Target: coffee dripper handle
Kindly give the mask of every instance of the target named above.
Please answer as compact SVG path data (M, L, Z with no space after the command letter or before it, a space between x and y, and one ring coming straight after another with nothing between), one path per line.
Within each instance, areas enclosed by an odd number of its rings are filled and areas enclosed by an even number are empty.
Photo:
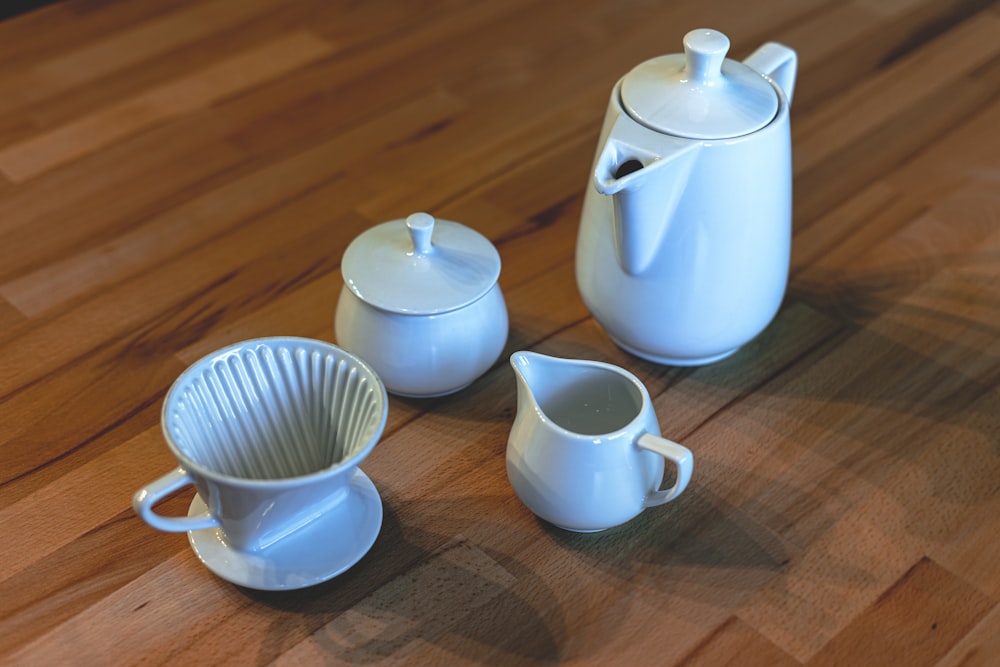
M134 494L132 503L135 511L145 522L154 528L167 532L184 532L219 527L219 521L208 512L199 515L184 517L168 517L155 513L154 507L158 502L177 490L194 483L192 478L183 468L179 467L169 473L146 485L140 489Z
M644 507L651 507L664 504L679 496L686 488L690 480L693 470L693 455L691 451L682 445L672 441L646 432L637 439L636 445L641 448L658 454L674 464L676 468L676 479L674 484L671 488L654 491L647 496L644 502Z

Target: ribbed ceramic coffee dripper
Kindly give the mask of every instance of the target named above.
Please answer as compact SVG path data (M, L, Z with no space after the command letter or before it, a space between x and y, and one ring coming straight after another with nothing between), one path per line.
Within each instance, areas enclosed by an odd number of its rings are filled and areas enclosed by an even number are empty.
M218 355L214 363L173 389L163 411L177 452L197 465L220 474L247 479L281 479L310 474L330 467L356 455L369 443L382 422L384 405L378 384L354 360L301 343L295 344L261 344Z
M330 343L304 338L260 338L232 345L204 357L182 373L168 392L162 414L163 435L179 464L175 470L138 490L132 504L141 517L154 528L175 532L219 529L226 544L239 551L263 550L333 511L345 500L360 464L376 445L386 422L388 408L385 388L373 369L361 359ZM187 484L195 486L206 509L186 517L165 517L153 511L156 503Z

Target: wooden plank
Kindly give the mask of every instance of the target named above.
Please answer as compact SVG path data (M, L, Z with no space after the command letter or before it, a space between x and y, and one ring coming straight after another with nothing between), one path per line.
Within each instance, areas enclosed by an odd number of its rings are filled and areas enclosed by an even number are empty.
M783 665L790 666L800 664L745 624L736 617L732 617L678 664L686 667L700 665L742 665L779 666Z
M156 461L165 474L176 467L165 447L158 427L149 430L79 467L37 491L0 511L0 521L12 529L11 538L0 544L0 585L34 561L44 558L57 549L108 522L121 511L120 494L154 481L148 478L148 462ZM105 490L99 496L93 492L97 487ZM115 485L107 484L108 478L115 478ZM43 531L36 528L43 525L47 528Z
M953 647L951 651L938 663L939 667L957 667L961 665L967 667L989 667L1000 653L1000 605L998 605L967 635Z
M11 331L17 330L18 326L25 321L24 317L17 309L4 299L0 299L0 332L7 333Z
M0 293L28 315L39 314L73 297L128 278L141 267L174 257L221 234L229 227L246 218L283 205L342 173L359 154L449 117L459 108L458 102L445 93L434 93L330 140L224 185L168 211L99 246L85 250L0 286Z
M794 413L800 417L769 422L769 430L790 428L787 422L805 421L815 433L795 432L796 442L813 442L809 456L803 456L793 486L765 492L769 501L799 513L787 519L808 549L792 563L781 585L781 591L765 590L739 616L801 661L811 659L925 553L928 544L945 544L971 520L952 499L956 497L982 502L996 494L995 476L1000 470L991 434L976 427L996 402L997 356L981 352L995 329L968 327L964 323L985 315L988 322L996 319L991 304L992 282L961 279L947 274L926 284L846 341L840 358L853 357L856 361L836 369L819 364L811 368L812 382L827 384L826 401L808 412L802 403ZM869 420L845 422L834 419L836 404L859 402L872 406ZM939 305L941 290L962 290L946 302L957 310L951 317L919 305L926 300ZM872 391L866 384L871 377L883 378L896 389L883 393ZM972 486L960 481L969 469L989 471ZM899 405L922 417L903 429ZM775 595L793 594L797 604L775 609ZM926 358L945 360L940 366L921 366ZM926 333L926 322L933 320L940 335ZM802 483L806 499L788 493ZM815 493L831 496L823 501L806 500ZM774 415L794 414L787 407L770 413ZM906 345L898 343L903 331L908 333ZM813 532L800 532L812 522Z
M788 38L793 45L800 45L801 67L807 68L813 75L801 78L794 105L796 115L814 110L830 99L837 97L875 75L912 51L918 43L922 45L943 34L984 9L990 2L981 0L960 0L948 3L904 0L884 3L866 1L841 3L828 14L818 15ZM817 58L815 62L809 63L808 58Z
M15 182L24 181L178 115L190 112L247 89L261 85L271 79L333 53L334 46L306 32L300 32L285 36L250 52L210 66L200 72L168 83L78 119L53 130L0 150L0 172Z
M477 627L474 621L485 607L496 606L516 577L474 545L458 542L443 549L418 566L388 583L284 653L276 664L301 664L323 659L332 648L346 659L370 660L381 654L392 652L392 660L446 660L455 653L455 647L442 648L434 646L454 635L475 636L488 628ZM455 615L450 609L462 609L465 615Z
M59 266L72 261L71 256L102 244L112 245L111 239L159 212L219 186L219 181L231 177L231 171L244 164L245 156L211 135L209 128L185 133L179 141L175 132L162 132L158 129L88 159L68 170L58 170L31 182L29 187L20 186L0 209L0 281L21 284L25 276L48 264ZM58 233L45 235L45 243L39 243L33 230L50 228L67 220L73 221ZM132 168L129 176L107 165L126 160ZM98 255L88 268L99 274L103 260ZM102 174L81 180L80 173ZM166 145L170 148L149 149Z
M26 63L35 63L120 30L127 26L147 20L163 13L165 9L160 3L113 3L104 7L89 8L82 2L58 2L50 5L36 12L30 12L0 23L0 65L4 70L13 71L22 69ZM178 5L190 0L177 0Z
M886 663L914 665L934 665L996 604L975 591L965 582L929 559L921 559L868 610L859 616L812 660L809 665L840 665L869 657Z
M968 74L1000 53L1000 45L986 37L1000 31L1000 20L988 13L981 13L971 18L918 54L900 61L885 71L857 85L849 93L839 97L836 104L829 104L795 124L796 167L800 171L807 170L821 160L833 149L858 138L897 115L904 109L919 104L937 90Z
M1000 422L998 170L1000 166L1000 5L986 0L778 0L651 4L642 0L339 3L265 0L68 0L0 25L0 531L0 663L183 661L259 665L272 662L542 664L992 664L998 651ZM507 346L494 366L462 393L425 400L390 397L387 429L363 467L379 489L385 513L379 539L361 562L326 584L281 594L230 586L199 563L184 536L155 531L133 515L129 494L175 464L157 431L164 391L198 357L233 340L286 333L332 340L341 254L370 225L423 209L478 229L497 245L511 325ZM775 322L731 358L705 367L670 369L619 350L584 307L573 275L576 234L602 116L614 81L645 58L679 51L682 34L698 25L726 31L738 60L769 39L790 44L801 56L793 119L795 210L792 279ZM506 478L504 451L518 396L507 356L518 349L613 363L634 372L648 388L663 432L694 451L696 474L682 497L603 534L573 535L540 521L517 499ZM164 502L163 512L182 513L192 497L189 489Z
M124 508L119 515L99 527L85 533L48 557L36 559L28 568L0 584L0 650L5 656L84 610L119 587L136 578L151 568L151 564L164 560L187 548L183 539L178 540L176 535L135 530L131 508ZM165 513L179 513L185 512L191 498L180 495L162 503L158 509ZM92 553L106 549L108 544L115 544L115 568L94 564Z
M118 71L169 53L190 43L207 37L273 7L273 3L268 0L249 2L235 2L231 0L215 0L210 2L180 8L176 11L150 17L140 22L128 25L101 40L90 41L76 49L68 50L25 70L14 72L0 81L0 86L13 91L13 95L0 99L0 114L8 113L13 108L30 105L70 89L89 84Z

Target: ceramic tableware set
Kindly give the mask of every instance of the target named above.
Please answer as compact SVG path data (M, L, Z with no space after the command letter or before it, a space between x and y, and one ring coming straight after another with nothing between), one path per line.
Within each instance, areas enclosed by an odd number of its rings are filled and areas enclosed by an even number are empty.
M179 466L134 494L133 506L154 529L187 533L194 552L209 569L230 582L256 589L295 589L328 580L354 565L372 546L381 527L383 503L360 465L378 443L388 416L387 392L409 397L443 396L462 390L494 365L506 345L509 315L499 286L500 256L488 238L461 224L418 213L370 228L349 244L342 259L343 285L335 314L336 344L282 336L241 342L209 354L182 373L166 394L161 421L165 439ZM775 43L765 44L742 63L725 58L730 40L715 30L699 29L684 36L684 52L646 60L623 77L612 91L584 202L575 260L577 286L590 313L620 347L642 358L669 365L701 365L728 357L763 330L778 311L788 277L791 230L791 159L789 109L797 67L795 51ZM694 460L688 448L662 437L649 394L633 373L611 364L518 351L510 357L517 388L517 410L507 443L507 475L515 494L540 518L567 531L596 532L628 522L647 508L665 504L682 493L690 481ZM153 506L188 484L198 490L186 517L161 516ZM674 469L673 485L661 489L666 465Z

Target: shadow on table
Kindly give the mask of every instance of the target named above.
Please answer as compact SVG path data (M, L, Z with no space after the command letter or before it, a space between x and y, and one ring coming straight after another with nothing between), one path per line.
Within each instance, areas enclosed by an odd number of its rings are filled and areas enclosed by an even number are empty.
M663 391L685 391L687 404L697 404L701 392L710 403L721 389L732 389L735 378L758 374L752 386L740 387L733 399L693 432L677 436L687 444L711 440L721 460L726 429L737 429L743 448L754 437L761 457L779 457L778 464L794 471L749 493L720 489L719 481L739 478L739 470L696 471L702 503L724 508L723 495L740 505L725 509L715 522L710 511L693 513L720 525L717 538L688 541L667 537L673 550L706 559L724 558L726 552L711 554L721 543L746 556L759 546L758 563L781 560L780 544L768 536L773 526L792 525L795 507L849 506L874 488L893 495L898 508L907 513L906 530L923 539L942 540L948 531L927 517L928 502L971 510L995 496L1000 468L1000 441L996 436L1000 411L1000 359L995 342L1000 338L1000 302L996 297L996 280L979 273L946 275L942 280L923 283L920 265L884 266L884 272L850 279L811 272L813 282L798 280L790 287L789 302L768 329L732 358L704 368L667 370L637 359L634 365L647 375L671 377ZM812 517L806 534L798 536L793 543L807 546L840 518L835 516ZM802 348L798 337L818 333L816 340L790 358L780 351ZM920 470L917 484L895 480L909 470ZM744 549L725 532L746 533ZM762 359L774 367L761 370Z
M571 534L532 518L515 525L487 514L497 499L457 498L422 502L406 508L422 527L404 526L388 505L381 535L371 553L348 573L314 589L284 594L247 593L248 597L276 612L258 657L263 662L301 648L304 640L322 654L365 665L428 645L457 658L488 663L511 661L545 663L565 660L579 610L572 601L586 602L586 592L567 591L567 572L557 575L495 540L547 540L568 555L566 567L629 591L650 591L641 601L648 606L696 605L730 613L763 589L785 586L780 579L790 562L842 519L827 495L839 489L812 490L807 476L763 478L719 456L703 458L689 491L665 507L649 509L627 524L598 534ZM819 438L788 448L786 466L807 453L813 466L843 469L870 488L880 487L901 464L925 469L929 493L950 502L974 506L996 490L984 472L976 485L957 483L967 461L947 454L944 469L930 452L942 443L920 438L928 429L943 428L967 435L988 466L997 467L996 418L986 397L995 395L998 361L993 347L978 348L940 333L956 329L974 337L1000 339L1000 328L993 326L997 301L969 305L992 310L979 319L933 309L914 299L897 302L864 285L841 287L837 293L799 281L789 294L808 317L827 318L832 324L799 356L779 363L707 422L708 426L740 420L779 442L791 443L793 436L780 430L789 412ZM687 391L695 403L701 386L708 396L779 347L788 346L801 332L781 315L764 334L730 359L704 369L667 370L632 358L626 367L654 381L665 381L662 391ZM474 412L461 410L462 399L438 405L436 412L448 417L484 420L500 430L512 419L513 385L501 360L488 377L469 390L505 400ZM833 561L808 574L832 585L864 583L873 575L850 563ZM577 352L591 356L594 351L593 326L589 321L560 341L561 351ZM941 291L928 297L945 301L971 298L959 285L922 287ZM499 455L502 437L492 435L490 457ZM941 448L958 451L970 444L960 438ZM602 619L602 632L614 631L615 618ZM923 531L920 521L909 521L909 530ZM495 522L495 538L481 538ZM513 511L528 512L518 504L502 504ZM478 543L460 536L472 533L480 536ZM984 299L983 291L971 291L972 299ZM875 326L867 326L879 317L892 317ZM900 502L909 513L923 510Z
M431 657L440 657L441 651L461 659L487 663L549 663L560 661L560 637L567 633L558 603L548 584L515 558L457 535L454 539L429 530L403 526L395 512L387 504L382 530L371 552L354 568L330 582L301 591L274 593L242 589L247 597L278 613L260 643L259 662L268 663L280 655L295 656L298 650L307 661L320 655L353 664L368 664L389 659L419 658L429 645ZM455 515L469 504L459 499L419 503L419 507L408 507L408 512L434 523L469 523Z
M47 5L54 4L59 0L4 0L0 5L0 20L5 20L40 8Z

